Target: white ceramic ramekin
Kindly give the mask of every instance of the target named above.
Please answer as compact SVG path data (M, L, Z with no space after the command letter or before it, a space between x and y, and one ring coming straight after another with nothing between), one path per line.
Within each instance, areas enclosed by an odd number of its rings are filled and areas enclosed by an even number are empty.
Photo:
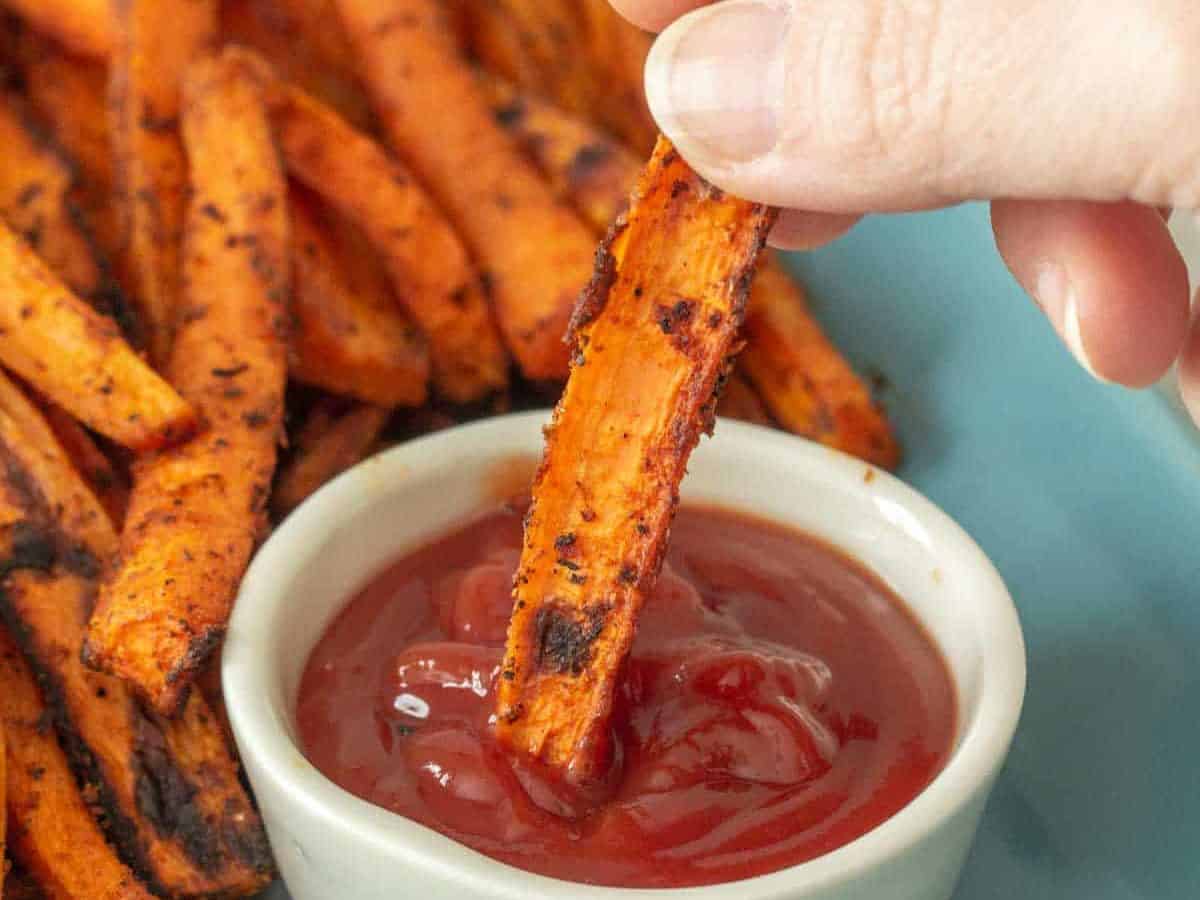
M933 635L949 662L961 706L956 748L945 770L909 806L865 836L816 860L761 877L712 887L648 891L591 887L534 875L503 864L342 791L307 762L297 743L293 712L300 676L311 648L349 597L394 557L446 531L498 499L498 490L513 490L513 462L540 456L545 412L505 417L443 432L401 446L365 462L325 487L292 515L261 549L244 580L224 649L223 677L229 715L284 878L295 900L501 900L649 900L944 900L950 896L1018 721L1025 684L1024 646L1015 609L1001 579L981 550L944 514L901 482L856 460L778 432L725 420L696 451L682 492L685 499L706 501L756 513L815 533L850 552L889 582Z

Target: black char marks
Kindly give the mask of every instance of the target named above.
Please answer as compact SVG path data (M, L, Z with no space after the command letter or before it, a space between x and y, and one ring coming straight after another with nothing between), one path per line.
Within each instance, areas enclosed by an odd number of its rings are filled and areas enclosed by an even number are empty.
M556 602L546 603L538 612L534 622L537 667L542 670L550 670L557 674L579 675L585 670L590 660L592 646L603 630L610 607L606 604L596 604L579 609Z

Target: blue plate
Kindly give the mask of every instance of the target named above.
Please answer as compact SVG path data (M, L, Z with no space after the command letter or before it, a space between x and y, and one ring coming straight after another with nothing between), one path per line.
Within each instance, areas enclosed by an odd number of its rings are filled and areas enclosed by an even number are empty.
M858 366L886 377L885 398L907 450L901 475L954 516L988 552L1008 582L1021 613L1029 654L1029 685L1024 716L955 900L1194 900L1200 896L1200 599L1200 443L1164 396L1098 385L1085 375L1056 341L1044 317L1015 285L995 255L985 209L972 205L948 211L868 220L836 245L795 259L819 318Z

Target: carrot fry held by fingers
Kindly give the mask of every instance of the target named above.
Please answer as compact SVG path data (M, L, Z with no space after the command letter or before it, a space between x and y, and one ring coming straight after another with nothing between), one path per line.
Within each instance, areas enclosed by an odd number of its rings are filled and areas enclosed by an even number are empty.
M15 826L9 852L22 864L25 875L51 897L67 900L149 900L153 896L143 887L106 842L80 792L53 730L46 727L49 715L34 676L7 630L0 624L0 732L8 733L0 744L0 776L0 798L5 794L4 769L7 756L8 805ZM4 897L18 897L5 888ZM5 811L0 807L0 825Z
M885 413L873 400L870 390L812 319L801 287L783 270L777 258L770 255L763 260L747 310L745 325L746 348L740 359L740 369L756 389L774 418L786 429L889 469L899 465L901 450Z
M188 443L137 464L118 566L103 587L89 627L88 662L127 679L153 708L167 715L176 712L190 682L222 637L238 584L265 523L265 509L282 429L283 393L286 376L287 207L284 178L271 136L258 82L232 55L195 63L187 77L182 125L193 180L184 260L186 292L168 372L171 382L199 408L208 428Z
M701 432L711 424L718 385L730 367L757 258L774 217L771 210L723 195L692 172L666 140L662 138L639 181L626 219L615 225L598 257L596 273L573 320L574 357L571 376L547 434L545 456L534 483L497 701L498 738L511 749L582 785L601 779L609 765L607 730L618 671L631 646L639 610L658 573L687 460Z
M273 125L289 171L364 232L386 266L397 296L428 338L435 386L448 399L459 404L477 400L506 386L509 362L492 319L481 283L456 234L419 185L370 138L354 130L330 109L298 90L271 79L263 69Z
M241 895L261 887L272 873L261 825L239 781L237 769L215 720L200 697L192 697L179 719L169 721L148 717L120 680L85 669L80 657L87 609L95 593L95 578L104 562L115 554L118 540L114 528L32 402L12 383L0 378L0 554L4 555L5 581L0 596L0 613L18 637L46 692L46 700L77 778L87 787L123 860L147 883L173 896ZM194 736L194 747L185 753L176 750L184 734ZM195 790L182 793L172 787L189 783ZM151 794L159 799L154 806L143 802Z
M384 130L397 154L408 163L452 220L487 277L500 327L524 374L533 380L565 377L568 359L562 340L574 300L589 277L594 240L570 209L557 202L546 184L494 120L483 92L469 66L460 58L437 0L339 0L338 8Z
M293 331L291 339L289 373L295 380L382 406L419 406L426 401L430 367L428 349L424 339L396 303L384 276L373 264L369 248L349 246L345 225L323 216L316 199L294 184L289 191Z
M116 43L115 29L109 0L0 0L0 5L8 8L27 21L30 26L62 43L76 53L99 59L107 58Z
M0 222L0 362L94 430L128 448L144 452L179 440L194 431L196 420L191 407L134 353L121 335L116 323L74 296L20 238Z
M5 157L0 168L0 218L21 235L54 273L78 296L89 301L95 308L115 319L127 335L133 335L134 325L126 300L112 278L105 262L99 256L91 233L85 229L71 197L75 176L69 163L44 137L34 132L17 97L7 92L0 92L0 143Z
M117 41L110 67L111 134L116 172L118 209L125 244L123 271L128 271L145 331L146 344L153 364L162 368L168 358L180 291L180 249L186 203L187 165L178 130L181 79L188 63L209 51L216 40L217 0L113 0L117 25Z

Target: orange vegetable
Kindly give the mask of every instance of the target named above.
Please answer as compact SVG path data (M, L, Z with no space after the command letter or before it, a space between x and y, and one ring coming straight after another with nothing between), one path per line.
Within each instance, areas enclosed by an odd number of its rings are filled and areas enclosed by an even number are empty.
M771 210L726 196L694 174L666 139L661 139L636 188L627 218L616 224L598 258L596 274L575 315L573 370L546 437L546 452L533 489L497 701L497 736L506 747L584 787L601 778L608 765L608 724L617 675L631 645L641 604L657 577L688 457L702 432L712 423L716 393L737 349L741 320L758 256L773 218Z
M62 43L77 53L100 59L107 58L116 42L115 29L108 0L2 0L1 5L10 9L26 20L32 27Z
M568 356L562 340L573 303L589 276L594 242L584 225L567 208L555 200L549 188L492 117L484 93L467 64L459 57L441 6L434 0L338 0L338 7L364 79L393 150L406 161L447 213L486 275L500 327L524 374L533 380L565 377Z

